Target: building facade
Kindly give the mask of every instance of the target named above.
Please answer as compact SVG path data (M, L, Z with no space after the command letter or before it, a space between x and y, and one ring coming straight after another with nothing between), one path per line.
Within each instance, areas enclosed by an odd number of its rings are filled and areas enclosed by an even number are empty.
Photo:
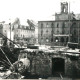
M67 44L67 42L73 42L78 43L79 41L79 36L80 38L79 34L80 30L79 32L80 24L80 20L76 20L74 16L73 11L72 13L68 13L68 3L67 2L63 2L62 4L61 2L61 12L60 13L56 13L55 16L55 20L51 21L38 21L38 40L40 44L57 45L55 46L66 46Z
M28 28L30 27L28 26L22 25L18 25L18 27L16 29L14 24L14 41L20 44L21 42L21 45L26 44L33 44L34 42L34 33L35 29Z
M18 21L15 21L15 23L10 24L12 23L7 24L3 23L5 24L1 23L0 26L0 34L1 32L0 37L0 38L4 39L3 38L7 37L7 38L12 40L18 44L20 44L22 46L29 44L34 44L35 42L35 26L31 25L30 27L30 25L26 26L27 25L22 25L19 23L18 22L20 21L16 20ZM4 36L5 36L6 37L4 37Z

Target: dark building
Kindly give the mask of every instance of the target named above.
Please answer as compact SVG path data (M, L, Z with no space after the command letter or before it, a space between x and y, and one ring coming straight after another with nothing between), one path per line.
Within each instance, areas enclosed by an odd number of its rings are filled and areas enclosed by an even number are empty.
M68 3L67 2L63 2L62 4L61 2L61 12L60 13L56 13L55 16L55 20L51 21L52 20L46 21L38 21L38 42L41 44L51 45L62 46L66 46L67 44L67 42L72 42L79 43L79 39L80 35L79 37L80 32L79 34L80 30L79 32L80 24L80 20L76 20L75 18L75 14L73 12L71 13L68 12Z

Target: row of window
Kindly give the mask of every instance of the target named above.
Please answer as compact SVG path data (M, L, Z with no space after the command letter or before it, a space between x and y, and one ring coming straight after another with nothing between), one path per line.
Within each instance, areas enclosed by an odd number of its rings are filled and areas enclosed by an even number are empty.
M65 27L66 23L64 21L62 24L62 27ZM47 23L46 26L47 28L51 26ZM56 27L59 28L59 23L58 24L57 22ZM43 28L43 23L41 23L41 28ZM52 22L51 27L54 27L54 23L53 24ZM60 24L61 26L61 23Z
M69 31L65 32L66 31L59 32L59 30L57 30L55 34L69 34ZM41 32L41 36L45 35L46 34L47 35L48 34L47 30L45 34L42 33L44 32ZM54 30L53 32L52 30L51 35L54 34Z
M62 42L66 41L67 42L68 41L68 37L66 37L66 39L63 37L60 38L60 41L59 38L56 37L54 40L56 41L57 39L58 41ZM44 41L46 40L46 42L53 42L53 38L49 38L45 37L47 38L41 38L41 41L45 40Z
M41 23L41 30L43 27L43 23ZM49 24L47 22L46 27L49 27ZM52 22L51 27L53 27L54 26Z
M49 31L48 28L45 32L48 34L49 32L51 33L55 32L53 30ZM41 33L42 35L44 31L42 30L41 29Z
M46 42L53 42L53 38L49 39L51 38L45 38ZM42 42L44 38L41 38L41 40Z
M61 32L59 29L55 29L57 30L55 31L52 29L50 32L47 28L45 32L44 31L45 30L41 29L41 37L43 33L43 31L45 35L46 32L46 34L50 33L54 33L54 32L58 34L68 34L70 32L66 29L62 28ZM66 30L66 31L65 32L65 30Z
M30 37L34 35L21 35L23 34L20 35L16 34L15 37L23 37L24 38L29 36Z
M17 30L17 32L23 32L27 33L28 32L32 32L33 33L35 31L25 30Z
M17 28L20 29L36 29L32 26L25 26L17 25ZM15 26L12 27L15 28Z

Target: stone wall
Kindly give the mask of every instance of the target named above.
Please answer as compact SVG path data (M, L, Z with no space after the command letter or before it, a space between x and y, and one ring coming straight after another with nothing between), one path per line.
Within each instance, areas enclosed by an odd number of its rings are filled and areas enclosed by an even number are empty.
M37 53L39 54L35 54L35 55L31 57L31 68L30 69L32 74L34 74L42 76L52 76L52 58L58 58L56 59L61 58L65 60L65 63L64 68L65 66L65 71L64 72L65 76L70 77L76 77L80 76L80 60L70 60L72 59L68 56L59 54L58 55L53 53L52 54L42 53Z
M50 76L51 74L51 59L47 58L49 57L46 57L42 56L44 57L39 56L35 56L37 57L33 58L32 65L31 73L34 74L36 74L42 76Z
M80 60L79 59L77 60L71 60L70 58L66 58L65 63L65 75L69 77L74 77L72 78L79 77L80 75Z

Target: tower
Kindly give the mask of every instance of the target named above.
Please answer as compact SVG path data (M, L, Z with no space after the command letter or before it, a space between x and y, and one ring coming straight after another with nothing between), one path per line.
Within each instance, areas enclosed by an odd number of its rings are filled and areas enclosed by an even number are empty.
M66 2L61 2L61 13L68 13L68 3Z

